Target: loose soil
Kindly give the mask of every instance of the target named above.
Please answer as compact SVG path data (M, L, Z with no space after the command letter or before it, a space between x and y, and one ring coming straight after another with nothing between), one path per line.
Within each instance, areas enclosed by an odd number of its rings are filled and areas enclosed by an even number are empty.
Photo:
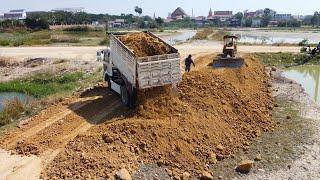
M120 41L123 43L132 50L134 54L138 57L142 57L158 55L169 54L171 53L171 48L162 42L146 33L142 32L139 32L135 33L130 33L119 37Z
M92 127L84 134L80 134L73 140L68 143L64 150L47 167L43 172L42 177L46 179L59 178L111 178L119 168L126 168L132 173L138 170L140 164L155 164L166 169L169 176L180 177L186 171L196 176L209 169L208 164L215 163L215 159L221 160L230 156L241 149L247 149L250 141L264 132L272 130L275 126L270 116L271 112L272 100L268 85L268 79L263 65L253 57L247 56L243 67L238 69L214 69L208 66L199 71L195 71L184 75L183 81L176 89L164 88L150 90L143 93L145 97L141 97L140 106L134 111L114 111L114 116L110 121ZM209 64L213 55L199 57L199 62Z

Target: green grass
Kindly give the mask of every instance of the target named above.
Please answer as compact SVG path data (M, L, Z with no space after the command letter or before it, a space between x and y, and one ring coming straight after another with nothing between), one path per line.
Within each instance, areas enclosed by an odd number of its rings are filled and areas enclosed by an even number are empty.
M320 64L320 55L317 56L307 61L308 60L310 56L306 54L298 53L283 53L279 52L281 53L254 53L254 56L261 60L264 64L271 66L276 66L285 67L299 65L306 63L307 64Z
M84 73L80 72L77 72L73 73L67 73L60 76L53 76L49 74L45 73L46 74L39 74L30 78L23 80L15 80L10 82L0 83L0 92L20 92L28 94L33 96L37 98L42 98L51 95L63 92L70 91L74 90L85 77Z
M20 102L18 99L15 99L6 103L4 109L0 114L0 135L5 128L6 127L10 128L17 123L17 120L23 117L27 117L32 114L34 114L42 109L46 107L47 102L51 102L71 95L73 91L86 88L91 87L101 80L101 73L102 69L100 68L99 70L91 74L86 74L82 72L78 72L66 73L58 75L55 75L47 73L37 74L31 77L25 79L15 80L10 82L0 83L0 92L20 92L25 93L36 98L34 101L27 103Z
M47 30L37 31L33 32L25 31L9 33L0 33L0 46L16 46L14 47L23 46L46 45L50 44L54 45L55 44L69 44L79 46L95 46L100 45L100 42L107 39L107 35L105 31L91 30L90 29L87 31L74 31L52 30L53 31ZM105 41L106 43L109 41Z

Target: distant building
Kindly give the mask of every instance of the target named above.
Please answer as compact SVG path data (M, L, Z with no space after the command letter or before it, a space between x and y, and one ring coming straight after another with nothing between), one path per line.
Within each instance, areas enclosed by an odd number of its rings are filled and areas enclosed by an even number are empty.
M180 7L179 7L171 14L169 19L177 20L187 18L185 17L189 17L188 13L187 15L186 12Z
M256 11L250 12L247 10L245 11L244 12L244 17L247 18L252 18L256 17L257 13Z
M302 15L293 15L292 18L300 21L304 19L306 16Z
M213 17L213 12L211 8L210 8L209 12L208 17Z
M4 14L0 14L0 21L4 20Z
M125 27L126 23L125 19L117 19L113 21L109 21L108 23L108 27L111 28L120 28Z
M78 8L58 8L50 10L53 12L65 12L76 13L85 12L85 8L81 7L76 7Z
M18 9L20 10L11 10L7 13L4 13L3 18L3 19L14 20L23 20L27 18L27 15L26 10L22 9Z
M228 19L232 18L233 14L233 12L231 11L214 11L214 13L213 17L218 19L223 22L223 21L227 21Z
M206 18L203 16L199 16L194 18L195 22L198 27L203 27L204 26L206 22Z
M213 13L212 9L210 8L207 19L209 21L213 21L215 19Z
M292 19L292 15L290 14L275 14L273 19L275 20L273 21L287 21Z
M241 21L239 19L234 18L230 19L230 21L229 26L234 27L240 27L241 25Z

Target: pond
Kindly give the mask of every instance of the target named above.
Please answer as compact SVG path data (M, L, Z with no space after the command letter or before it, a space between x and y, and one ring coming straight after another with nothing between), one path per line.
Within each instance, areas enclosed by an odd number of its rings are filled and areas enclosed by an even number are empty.
M302 66L292 67L285 70L284 75L286 77L290 79L294 80L302 85L306 91L316 103L320 105L320 89L319 85L320 81L320 65L316 65L312 66L313 65L309 65L307 66Z
M190 39L194 36L196 35L197 31L195 30L182 30L177 32L171 33L162 33L158 34L162 39L171 45L174 45L178 43L182 43L185 42Z
M23 93L11 92L0 92L0 112L2 111L6 102L6 101L11 100L15 98L18 98L21 102L25 103L29 101L33 101L31 100L34 99L34 98Z
M306 32L302 31L291 32L275 31L265 31L253 30L251 31L231 31L232 34L236 34L239 38L239 42L246 43L268 44L286 43L291 44L297 44L307 38L308 42L308 43L317 44L320 40L320 34L319 32L315 32L307 31Z

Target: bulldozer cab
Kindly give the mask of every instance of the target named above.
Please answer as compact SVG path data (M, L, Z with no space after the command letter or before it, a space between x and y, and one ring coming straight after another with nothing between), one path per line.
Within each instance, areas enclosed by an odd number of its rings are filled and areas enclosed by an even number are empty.
M238 37L236 36L230 36L228 35L223 37L224 41L223 53L225 57L229 56L231 57L235 57L235 56L237 52L237 43Z

